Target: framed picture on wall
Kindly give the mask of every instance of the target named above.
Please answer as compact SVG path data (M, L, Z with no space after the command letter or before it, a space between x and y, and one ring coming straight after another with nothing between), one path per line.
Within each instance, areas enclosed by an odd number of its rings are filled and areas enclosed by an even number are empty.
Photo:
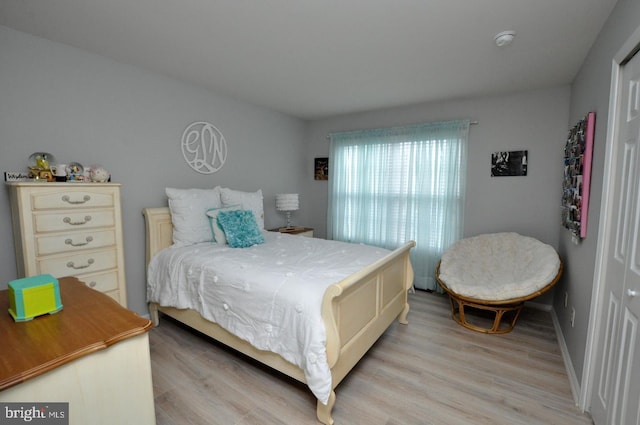
M520 151L502 151L491 153L491 177L506 176L527 176L528 156L528 150L522 150Z
M315 158L314 163L314 180L328 180L329 170L329 158Z

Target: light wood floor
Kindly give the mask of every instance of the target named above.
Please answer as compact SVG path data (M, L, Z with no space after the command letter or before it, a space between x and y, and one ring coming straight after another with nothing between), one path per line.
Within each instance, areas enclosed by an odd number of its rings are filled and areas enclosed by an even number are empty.
M418 424L451 425L487 424L558 425L592 424L591 420L575 408L567 376L553 327L550 313L532 309L525 309L514 332L504 335L486 335L467 330L451 320L447 297L419 291L410 295L409 326L393 324L336 390L337 400L333 413L336 425L401 425ZM315 399L305 386L265 367L163 317L161 325L150 332L152 366L157 425L212 424L301 425L318 423L315 418Z

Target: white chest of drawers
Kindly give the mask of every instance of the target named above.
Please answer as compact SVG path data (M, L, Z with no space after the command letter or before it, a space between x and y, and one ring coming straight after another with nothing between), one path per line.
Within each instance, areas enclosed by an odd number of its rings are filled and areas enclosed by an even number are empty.
M120 196L120 185L113 183L50 183L17 182L9 184L16 260L19 277L48 273L56 277L74 276L91 287L107 294L126 307L126 293Z

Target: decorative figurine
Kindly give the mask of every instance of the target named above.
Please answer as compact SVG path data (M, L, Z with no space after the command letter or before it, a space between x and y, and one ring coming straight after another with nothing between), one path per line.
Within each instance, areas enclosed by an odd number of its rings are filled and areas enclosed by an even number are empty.
M99 165L92 165L90 168L90 177L92 182L99 182L101 183L109 181L110 177L110 175L106 169Z

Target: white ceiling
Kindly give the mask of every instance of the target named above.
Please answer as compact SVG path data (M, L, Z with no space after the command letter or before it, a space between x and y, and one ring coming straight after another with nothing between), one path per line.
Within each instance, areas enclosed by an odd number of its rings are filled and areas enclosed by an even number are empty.
M216 92L303 118L312 119L333 115L422 102L496 94L556 86L571 82L617 0L0 0L0 24L208 88ZM515 30L517 35L513 44L500 50L493 42L494 35L503 30Z

